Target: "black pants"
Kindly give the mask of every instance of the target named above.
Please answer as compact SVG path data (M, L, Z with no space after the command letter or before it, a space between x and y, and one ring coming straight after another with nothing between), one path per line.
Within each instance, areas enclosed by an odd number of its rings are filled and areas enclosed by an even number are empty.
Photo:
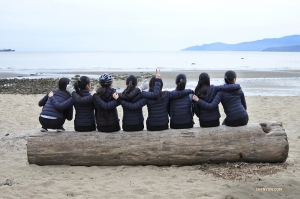
M75 131L81 132L85 132L94 131L96 130L96 126L95 125L93 126L79 126L75 125L74 127Z
M230 126L234 127L247 125L248 121L249 120L248 115L244 117L237 120L231 121L226 121L226 118L223 122L222 125Z
M118 124L114 124L116 125L102 126L98 126L97 124L97 128L99 132L115 132L120 130L120 125Z
M64 123L65 123L65 118L50 119L44 118L40 116L39 119L40 123L42 126L42 128L47 129L60 129L62 128Z
M147 130L150 131L159 131L168 129L168 124L161 126L151 126L147 125Z
M144 125L142 122L141 124L135 125L127 125L123 124L122 127L123 131L140 131L144 130Z
M187 123L183 124L176 124L171 122L170 124L170 128L173 129L182 129L193 128L194 122Z
M200 121L199 119L200 126L204 128L211 127L215 127L220 125L220 122L218 118L217 120L209 121Z

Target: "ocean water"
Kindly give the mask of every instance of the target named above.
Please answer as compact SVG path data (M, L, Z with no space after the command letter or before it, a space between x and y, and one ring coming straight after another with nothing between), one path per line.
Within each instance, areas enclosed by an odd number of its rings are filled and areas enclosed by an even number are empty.
M300 70L300 53L294 52L226 52L201 51L195 52L191 51L165 52L19 52L4 52L0 53L0 72L7 72L25 74L38 74L38 76L49 77L57 76L57 73L66 73L72 75L77 71L83 71L87 72L91 71L132 71L153 72L157 67L163 71L174 71L195 70L199 71L216 70L251 70L262 71L285 70ZM295 76L294 78L238 78L238 82L243 86L243 90L249 95L264 95L287 96L300 95L300 86L299 77ZM211 83L217 85L223 84L223 79L212 78ZM187 87L195 88L196 82L189 82Z

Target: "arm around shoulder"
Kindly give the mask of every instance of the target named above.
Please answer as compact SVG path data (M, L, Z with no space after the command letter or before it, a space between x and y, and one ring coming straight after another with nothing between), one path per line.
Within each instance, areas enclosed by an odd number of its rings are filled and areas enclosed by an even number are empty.
M72 97L75 102L75 103L79 104L83 104L92 103L94 100L93 96L91 95L86 96L82 97L77 93L76 92L72 92Z
M213 101L210 103L205 102L204 100L200 99L197 101L200 106L206 109L211 110L215 109L218 105L220 102L222 98L222 92L218 92L215 97Z
M48 92L38 103L38 104L40 107L45 105L48 99Z
M119 104L116 100L114 100L107 102L104 101L96 94L93 95L96 105L97 104L104 109L107 110L116 108Z
M74 104L74 100L71 98L73 97L71 97L63 102L62 103L58 102L54 96L49 98L51 99L50 100L53 107L57 110L62 110L66 109L70 107Z

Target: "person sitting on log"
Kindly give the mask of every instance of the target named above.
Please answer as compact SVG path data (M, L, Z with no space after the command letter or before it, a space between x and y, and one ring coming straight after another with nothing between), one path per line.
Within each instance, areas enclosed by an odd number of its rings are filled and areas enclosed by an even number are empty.
M245 99L244 94L240 87L239 88L239 89L228 91L224 91L222 90L218 92L217 93L213 100L212 100L209 96L207 102L196 95L197 93L193 96L193 100L197 102L203 109L210 110L216 110L217 107L220 102L222 103L226 116L226 117L223 122L222 125L233 126L233 127L246 125L248 122L249 118L248 118L246 102ZM236 77L237 77L235 72L230 70L225 73L224 78L226 84L223 86L230 86L234 85L236 81ZM200 121L201 123L201 118Z
M42 126L40 131L43 132L47 132L49 128L50 129L57 129L57 133L65 130L63 127L64 124L66 119L70 121L73 117L73 104L74 102L71 96L66 90L66 88L70 81L70 79L66 78L61 78L59 81L58 85L58 89L55 89L47 94L40 100L38 104L39 106L43 106L39 119L40 123Z
M74 100L74 106L76 111L74 123L74 127L75 131L81 132L85 132L92 131L96 130L95 119L95 109L93 97L92 98L90 90L91 88L91 84L90 79L86 76L81 76L74 84L74 88L70 83L67 87L67 91L70 92Z
M155 99L151 99L143 98L138 101L134 103L127 102L119 98L118 93L114 93L113 96L123 107L124 108L135 110L136 109L140 109L145 105L147 104L148 108L148 117L146 121L147 130L152 131L156 131L165 130L169 128L168 123L169 123L168 110L168 106L169 100L176 99L192 93L192 90L188 89L186 89L182 91L174 91L170 92L166 91L162 92L163 83L162 79L159 79L154 76L150 79L149 86L149 91L152 92L154 91L154 86L156 81L159 81L161 83L159 97ZM160 75L160 71L159 70L155 73Z
M194 124L193 117L194 114L191 108L192 108L192 102L191 98L192 94L186 95L180 98L172 100L170 100L168 106L168 110L170 117L170 128L174 129L178 129L193 128ZM175 92L176 91L180 91L185 90L186 82L187 82L186 75L184 74L178 74L175 80L176 86Z
M96 93L92 93L96 110L96 118L97 128L99 132L115 132L120 130L120 126L119 121L117 110L116 108L119 104L115 103L114 101L115 101L112 95L117 90L112 87L113 80L113 76L110 74L105 73L101 75L100 74L99 81L98 79L100 86L97 90ZM113 102L108 106L101 106L98 102L100 98L105 102Z
M130 102L135 102L142 98L151 98L153 99L158 97L160 92L160 82L158 81L155 82L154 91L152 92L144 92L143 90L147 89L148 88L148 84L145 79L145 81L137 88L137 78L133 75L131 75L127 77L126 82L127 87L126 88L122 93L118 93L119 98ZM142 131L144 128L144 119L142 109L142 107L134 110L123 107L123 121L122 127L124 131ZM95 101L98 105L107 110L111 109L119 105L120 103L115 100L114 101L106 102L104 101L96 95L94 95ZM159 76L157 73L156 78L160 78L160 74Z
M199 78L198 83L195 89L195 94L199 99L203 100L208 103L212 102L216 95L218 91L232 91L240 89L240 85L238 84L227 84L219 86L215 86L210 84L210 76L206 73L204 72L199 75ZM202 107L196 102L194 104L194 111L196 115L199 119L199 123L201 127L213 127L221 125L219 119L221 116L219 111L219 107L217 106L211 109L207 109Z

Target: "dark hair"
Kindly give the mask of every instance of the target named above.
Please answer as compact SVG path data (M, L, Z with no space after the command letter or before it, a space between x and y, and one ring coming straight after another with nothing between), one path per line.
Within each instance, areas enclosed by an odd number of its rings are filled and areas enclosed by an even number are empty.
M162 79L157 78L154 76L153 75L149 82L149 92L154 92L155 81L158 80L161 84L159 96L157 99L162 99L162 91L163 83Z
M234 84L234 80L233 82L234 78L236 78L237 77L235 72L231 70L230 70L226 72L224 76L224 79L226 84Z
M70 80L71 79L65 78L61 78L58 83L58 88L62 91L66 91L66 86L69 84Z
M74 83L74 87L76 91L76 93L80 95L81 96L83 95L80 93L80 89L85 89L87 84L90 84L90 79L86 76L82 76Z
M137 78L133 75L129 75L126 80L126 84L127 86L125 90L124 89L123 94L128 94L136 87L137 83Z
M182 74L178 74L180 75L177 75L176 79L176 83L177 85L176 90L184 90L186 85L187 80L186 79L186 75Z
M206 98L208 90L210 87L210 76L206 73L204 72L199 75L199 80L197 85L195 89L195 93L198 97L202 99Z

